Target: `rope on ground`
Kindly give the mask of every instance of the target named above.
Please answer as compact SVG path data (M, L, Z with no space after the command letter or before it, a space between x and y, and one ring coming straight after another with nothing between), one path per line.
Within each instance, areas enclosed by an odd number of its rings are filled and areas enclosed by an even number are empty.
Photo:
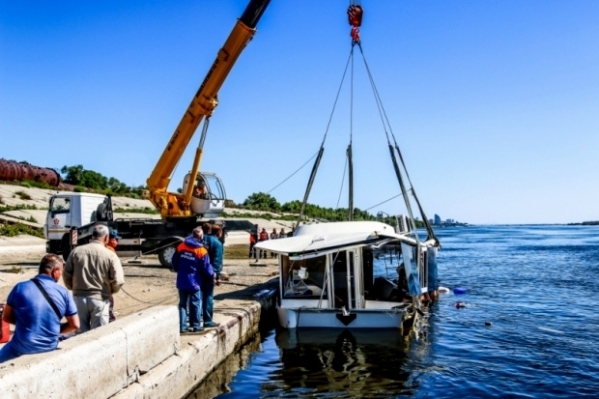
M122 291L127 295L133 299L139 302L152 305L157 305L162 303L166 301L171 298L170 296L163 299L159 301L155 302L151 302L145 301L135 297L127 292L123 287L121 287L121 291Z

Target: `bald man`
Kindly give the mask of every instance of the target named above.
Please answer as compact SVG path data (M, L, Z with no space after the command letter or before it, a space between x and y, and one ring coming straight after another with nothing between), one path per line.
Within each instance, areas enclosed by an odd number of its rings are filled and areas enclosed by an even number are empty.
M105 247L109 241L109 227L103 224L97 224L94 228L91 243L76 247L71 253L66 262L63 276L63 280L66 287L72 290L75 303L77 307L81 325L78 332L82 333L109 323L109 315L110 297L119 291L124 282L124 274L121 262L116 254Z

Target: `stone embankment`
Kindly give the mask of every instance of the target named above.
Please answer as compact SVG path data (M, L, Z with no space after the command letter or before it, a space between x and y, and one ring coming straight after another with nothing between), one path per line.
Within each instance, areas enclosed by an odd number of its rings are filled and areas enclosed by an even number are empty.
M49 189L33 188L16 185L0 184L0 206L10 207L21 206L27 206L34 209L11 210L0 214L0 221L20 222L31 226L40 228L44 225L50 197L59 191ZM159 214L136 213L135 210L146 209L154 209L154 205L149 200L112 196L113 206L122 211L115 213L115 217L122 218L160 218ZM295 222L283 220L270 220L274 218L270 212L252 211L231 208L225 211L234 218L236 214L250 212L258 217L246 219L252 223L265 228L270 232L274 227L278 231L282 228L289 232ZM246 233L246 242L249 240Z
M206 376L257 332L261 312L272 305L274 291L265 287L251 299L231 299L222 301L215 313L215 319L221 323L219 327L206 330L196 335L179 335L178 309L174 306L155 306L120 319L109 325L69 339L61 343L58 350L41 354L24 356L0 365L0 390L3 398L119 398L182 398L192 391Z

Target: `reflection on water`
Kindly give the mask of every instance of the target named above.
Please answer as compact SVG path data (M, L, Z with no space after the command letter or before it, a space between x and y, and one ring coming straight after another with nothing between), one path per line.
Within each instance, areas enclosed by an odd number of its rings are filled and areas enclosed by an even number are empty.
M312 397L333 398L388 397L391 393L395 395L412 394L417 388L417 379L413 377L420 372L426 372L426 359L429 353L430 325L416 340L415 335L403 337L397 329L371 331L367 330L336 330L308 329L268 331L263 342L254 341L242 349L240 356L234 355L193 394L189 398L209 398L221 393L220 398L247 398ZM249 360L250 368L244 368Z
M251 358L251 354L257 353L260 349L261 337L259 333L251 339L238 351L228 356L222 364L210 374L205 379L192 393L188 395L186 399L202 399L215 397L224 392L230 392L229 383L238 372L246 368Z
M372 331L358 330L337 332L339 331L307 330L280 331L276 337L276 343L280 349L283 366L279 373L280 389L289 392L296 390L317 393L325 396L336 397L384 396L391 392L411 391L410 373L404 366L408 359L411 345L427 345L422 341L415 343L405 339L397 329Z

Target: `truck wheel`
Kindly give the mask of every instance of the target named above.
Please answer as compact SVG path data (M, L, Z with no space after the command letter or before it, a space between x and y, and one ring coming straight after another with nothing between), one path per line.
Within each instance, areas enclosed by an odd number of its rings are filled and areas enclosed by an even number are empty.
M174 254L175 254L178 243L174 243L173 245L164 247L164 248L160 250L158 254L159 260L162 266L167 268L172 269L172 259Z

